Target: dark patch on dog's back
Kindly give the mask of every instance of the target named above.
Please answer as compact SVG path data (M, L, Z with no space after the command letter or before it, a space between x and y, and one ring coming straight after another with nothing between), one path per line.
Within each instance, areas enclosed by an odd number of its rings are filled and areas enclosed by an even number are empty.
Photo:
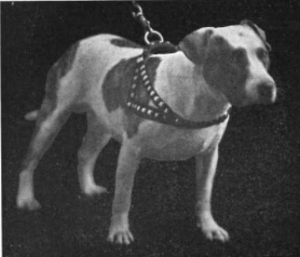
M129 40L125 39L121 39L123 38L119 39L114 39L110 40L111 44L119 47L136 48L142 48L141 46Z
M78 42L74 44L62 55L63 56L59 59L60 75L61 77L65 76L71 69L73 65L79 45L79 42Z
M72 45L59 59L50 69L47 75L46 84L45 100L44 101L41 109L42 113L41 114L47 115L47 112L48 113L55 108L57 100L58 83L59 79L63 77L72 69L73 63L75 59L77 51L79 46L79 42Z
M129 138L136 134L138 130L139 125L144 119L136 115L128 110L126 106L128 96L131 88L136 66L137 66L136 61L138 57L134 57L126 60L124 59L114 66L107 74L104 80L103 85L103 97L106 107L109 112L115 111L116 109L121 108L125 110L125 117L124 121L127 134ZM146 62L146 68L150 79L153 84L155 80L157 67L158 67L161 60L157 57L150 57ZM140 101L144 102L149 100L147 96L140 95ZM142 83L139 80L138 83Z

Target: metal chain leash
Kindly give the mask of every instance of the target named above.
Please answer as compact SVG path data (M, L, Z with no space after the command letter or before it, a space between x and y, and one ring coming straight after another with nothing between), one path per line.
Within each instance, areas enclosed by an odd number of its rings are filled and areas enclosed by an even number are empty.
M146 19L146 18L141 7L136 1L132 1L133 7L137 9L136 11L132 12L133 17L141 24L143 28L145 33L144 38L145 43L148 45L153 45L157 43L161 43L164 42L164 39L160 32L157 31L152 29L150 25L150 21Z

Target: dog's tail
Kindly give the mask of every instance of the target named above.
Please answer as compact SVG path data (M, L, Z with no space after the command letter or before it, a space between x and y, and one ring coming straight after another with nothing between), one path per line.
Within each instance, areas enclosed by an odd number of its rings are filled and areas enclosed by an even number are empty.
M25 115L25 119L28 121L32 121L36 120L39 113L39 110L35 110L30 112Z

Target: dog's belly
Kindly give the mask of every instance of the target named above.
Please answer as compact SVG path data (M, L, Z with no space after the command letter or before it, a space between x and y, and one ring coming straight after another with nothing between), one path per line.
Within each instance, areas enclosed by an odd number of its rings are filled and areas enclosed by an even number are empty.
M200 152L204 145L204 141L200 137L197 141L191 140L191 137L186 137L184 138L176 138L178 139L173 138L172 140L167 142L163 141L153 140L145 146L142 152L142 157L158 160L185 160L190 158Z
M139 143L141 147L141 151L142 157L158 160L186 160L198 154L202 154L208 151L217 145L220 141L224 133L228 120L222 124L203 129L196 130L186 129L182 129L170 126L160 125L149 126L146 128L142 126L141 131L141 135L139 139Z

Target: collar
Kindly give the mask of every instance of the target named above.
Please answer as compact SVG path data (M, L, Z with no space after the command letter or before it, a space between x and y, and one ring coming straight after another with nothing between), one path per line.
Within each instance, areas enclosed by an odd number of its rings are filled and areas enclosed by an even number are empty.
M161 123L177 127L189 129L197 129L206 128L212 126L217 125L225 121L229 116L230 110L225 114L215 119L208 121L204 121L196 122L185 119L173 111L162 99L157 92L153 86L146 69L145 57L145 53L144 53L136 58L136 68L133 76L131 88L127 100L127 108L137 115L143 118L155 121ZM142 90L146 91L149 98L148 104L143 103L139 103L137 95L137 90L139 86ZM149 105L150 99L155 107ZM137 83L139 79L142 83Z

